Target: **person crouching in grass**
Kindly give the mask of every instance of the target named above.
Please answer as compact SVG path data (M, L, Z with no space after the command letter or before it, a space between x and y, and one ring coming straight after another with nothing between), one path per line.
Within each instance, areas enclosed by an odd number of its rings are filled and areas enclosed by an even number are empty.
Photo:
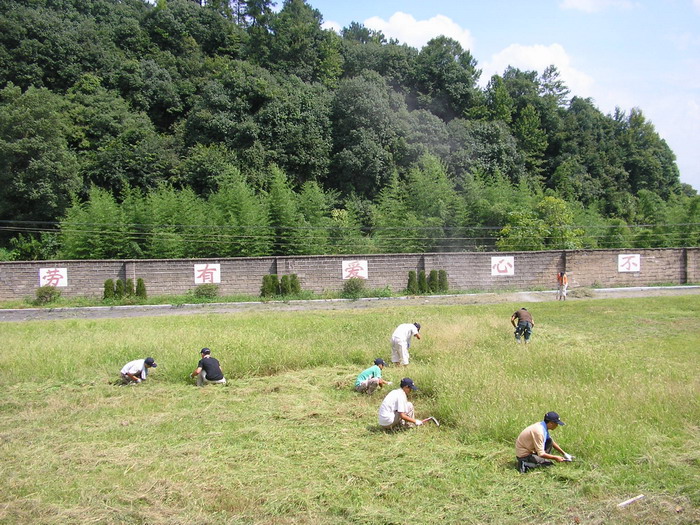
M412 391L418 390L411 378L403 378L400 383L400 388L391 391L384 399L379 409L379 425L386 430L391 430L397 428L409 428L422 425L423 421L415 419L414 414L414 407L412 403L408 401L407 395Z
M355 384L355 390L360 393L366 393L371 395L376 389L391 383L386 381L382 378L382 371L385 365L385 361L378 357L374 362L374 366L367 368L358 375Z
M152 357L146 357L148 358L133 360L126 364L121 370L121 379L123 384L138 384L147 379L148 369L157 367L157 365Z
M219 361L211 356L211 352L209 348L203 348L200 352L201 358L195 370L190 375L190 377L197 377L196 382L197 386L202 387L209 383L222 384L226 384L226 380L221 369Z
M518 471L522 474L533 468L551 466L555 462L571 461L573 457L565 452L550 436L550 431L565 424L556 412L548 412L542 421L533 424L524 429L517 438L515 445ZM551 454L552 447L563 455L564 457Z

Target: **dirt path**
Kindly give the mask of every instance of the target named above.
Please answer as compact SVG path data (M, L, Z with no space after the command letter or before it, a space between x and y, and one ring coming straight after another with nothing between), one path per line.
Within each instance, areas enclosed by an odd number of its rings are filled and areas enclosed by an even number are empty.
M435 296L348 300L341 299L279 302L252 302L179 305L163 305L63 308L50 309L46 308L12 309L0 310L0 321L18 321L72 319L91 319L175 315L189 315L219 313L234 313L246 311L334 310L383 307L391 305L459 305L499 303L510 302L527 303L549 301L555 300L555 291L531 291L530 292L488 293ZM652 287L589 289L574 290L570 292L568 300L576 301L609 298L627 298L661 296L694 295L700 294L700 286L673 286L671 287Z

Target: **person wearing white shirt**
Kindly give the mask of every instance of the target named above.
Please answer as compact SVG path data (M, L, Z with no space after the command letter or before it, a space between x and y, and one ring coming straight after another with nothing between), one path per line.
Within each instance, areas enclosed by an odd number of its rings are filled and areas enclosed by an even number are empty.
M121 370L121 375L122 381L126 384L137 384L147 379L148 369L157 367L157 365L152 357L146 357L148 358L133 360L126 364Z
M418 389L411 378L403 378L400 384L400 388L390 391L384 399L380 406L378 415L379 425L385 429L393 429L397 427L409 428L413 426L421 426L423 422L414 418L414 407L412 403L408 401L407 395L412 391Z
M408 350L412 336L421 339L419 334L421 326L419 323L406 323L398 326L393 333L391 338L392 352L392 364L406 366L409 362L409 354Z

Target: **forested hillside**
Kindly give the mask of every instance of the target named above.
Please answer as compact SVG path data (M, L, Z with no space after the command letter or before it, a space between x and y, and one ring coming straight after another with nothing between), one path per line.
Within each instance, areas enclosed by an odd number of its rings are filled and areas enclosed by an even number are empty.
M510 68L481 86L477 60L453 39L438 36L420 50L404 45L355 23L338 34L322 28L322 14L303 0L286 0L277 13L269 0L231 1L160 0L155 6L141 0L0 0L0 259L213 257L295 254L656 247L700 244L700 196L681 182L673 153L639 108L603 115L591 100L572 96L553 66L541 73Z

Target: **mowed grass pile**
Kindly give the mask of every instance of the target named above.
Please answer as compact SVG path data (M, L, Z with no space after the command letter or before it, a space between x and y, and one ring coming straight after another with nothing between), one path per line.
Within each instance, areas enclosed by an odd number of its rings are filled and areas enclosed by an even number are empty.
M662 298L552 302L527 305L537 321L531 345L515 345L508 318L519 304L412 307L397 305L367 309L181 316L101 320L2 323L0 445L3 460L0 481L0 523L698 523L700 516L700 296ZM396 385L404 373L413 377L421 389L413 397L419 417L437 416L443 424L397 433L379 432L375 417L385 390L369 398L352 392L354 377L376 357L390 358L389 336L397 324L421 321L423 338L411 345L412 361L406 372L387 367L384 375ZM515 471L513 443L518 433L549 410L557 410L567 425L554 431L556 440L578 460L522 475ZM204 345L220 360L231 384L197 389L188 378ZM111 385L124 362L151 355L159 364L146 383L133 387ZM616 504L640 493L646 498L621 510Z

